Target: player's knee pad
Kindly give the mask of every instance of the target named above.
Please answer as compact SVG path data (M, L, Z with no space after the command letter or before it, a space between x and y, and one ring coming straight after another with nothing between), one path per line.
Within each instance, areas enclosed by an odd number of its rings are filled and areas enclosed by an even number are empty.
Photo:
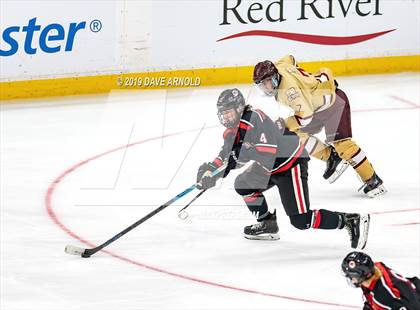
M345 139L347 140L337 141L339 142L334 142L334 147L340 157L341 158L347 161L350 161L355 154L357 153L360 148L359 147L355 142L350 139Z
M246 183L244 177L243 179L242 175L239 175L235 180L234 186L235 190L239 195L243 196L251 194L255 191L251 189L250 190L248 184Z
M303 230L309 229L311 226L312 215L312 211L310 210L309 212L301 214L290 216L290 221L293 226L298 229Z

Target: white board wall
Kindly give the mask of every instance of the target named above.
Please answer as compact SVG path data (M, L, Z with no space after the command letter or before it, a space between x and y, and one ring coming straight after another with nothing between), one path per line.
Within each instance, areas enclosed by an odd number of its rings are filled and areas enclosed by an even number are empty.
M279 0L275 1L221 0L171 1L161 0L157 1L127 0L123 1L101 0L70 1L66 0L50 1L30 0L24 1L1 1L0 67L1 81L7 81L117 73L156 71L196 68L226 67L250 65L262 59L276 59L285 54L293 54L301 61L312 61L378 57L420 54L420 16L420 0ZM66 50L66 44L70 34L74 34L71 49ZM221 38L243 34L242 36L220 41ZM81 28L74 32L69 31L73 23L73 29ZM370 40L360 36L373 36ZM361 42L349 44L353 40ZM59 51L51 52L59 46Z

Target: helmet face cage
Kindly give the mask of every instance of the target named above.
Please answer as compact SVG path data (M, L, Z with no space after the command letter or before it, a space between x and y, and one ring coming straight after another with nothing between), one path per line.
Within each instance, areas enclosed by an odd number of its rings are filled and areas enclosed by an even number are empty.
M342 271L344 277L345 275L348 284L349 286L357 288L358 287L367 279L367 275L366 277L364 277L359 274L355 273L350 273Z
M237 89L229 89L222 92L219 98L217 103L218 115L219 120L222 125L228 128L232 128L236 126L240 119L245 107L245 100L241 92ZM234 114L234 118L227 118L230 109Z
M268 77L257 83L256 84L261 91L267 96L274 96L277 94L279 85L279 81L278 74L271 75L273 76ZM271 83L271 89L267 88L266 84L268 83Z
M342 273L346 278L349 285L353 287L360 287L362 283L366 280L371 277L374 272L374 263L368 255L361 252L352 252L347 255L344 259L342 263Z
M218 110L218 117L220 122L224 127L229 128L233 128L239 122L240 116L242 112L237 109L233 108L235 107L231 107L222 110ZM225 112L230 111L228 110L232 110L236 115L234 120L231 120L227 118L225 118Z

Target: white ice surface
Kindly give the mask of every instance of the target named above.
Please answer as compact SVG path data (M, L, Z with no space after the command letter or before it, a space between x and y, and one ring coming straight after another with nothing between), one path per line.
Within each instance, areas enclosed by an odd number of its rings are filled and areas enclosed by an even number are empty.
M190 207L188 220L182 222L176 213L194 194L183 198L108 247L112 255L101 252L88 259L64 254L64 245L88 246L68 234L53 221L51 214L78 237L98 245L194 183L197 167L204 161L212 160L218 153L223 132L216 115L215 102L223 86L190 90L114 92L108 95L1 105L1 309L351 309L325 304L332 303L361 307L362 301L360 292L349 287L340 273L340 261L351 249L346 231L298 231L291 226L281 206L277 191L273 189L266 193L271 209L278 209L281 240L272 242L248 241L241 236L243 227L255 220L233 190L234 177L241 171L235 171ZM389 191L386 196L370 199L356 192L360 182L351 168L332 186L322 179L323 163L313 159L309 165L311 208L373 213L367 252L376 260L380 260L406 276L419 275L420 235L419 202L419 127L420 113L419 73L342 78L339 83L351 99L354 138L367 154ZM290 113L252 90L248 102L274 116ZM79 165L82 161L119 147L123 148ZM53 185L54 180L71 167L76 167ZM239 84L240 88L247 97L251 87ZM46 212L47 197L51 197L51 213Z

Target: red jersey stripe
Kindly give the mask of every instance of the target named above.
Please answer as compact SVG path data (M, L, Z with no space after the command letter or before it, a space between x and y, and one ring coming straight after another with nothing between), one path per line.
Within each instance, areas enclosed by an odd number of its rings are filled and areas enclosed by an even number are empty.
M275 154L277 153L277 148L273 147L265 146L256 146L256 150L260 152Z
M247 130L251 129L251 126L248 125L242 122L240 122L239 127L242 129Z
M393 285L390 274L388 272L385 268L381 263L375 263L375 265L381 272L385 280L386 285L391 289L392 293L399 298L401 297L401 294L399 290Z
M297 68L297 69L303 76L308 77L309 77L309 75L305 70L301 68Z
M315 229L319 228L321 221L321 212L320 214L319 210L314 210L314 215L315 219L314 221L313 228Z
M305 210L305 208L303 204L302 194L302 190L300 184L300 179L298 173L299 165L298 165L293 168L293 176L295 179L297 190L299 205L300 212L301 214L306 213Z
M298 151L290 161L289 163L279 168L271 173L271 174L275 174L283 172L289 170L293 165L302 153L304 149L304 144L301 144L301 145Z

